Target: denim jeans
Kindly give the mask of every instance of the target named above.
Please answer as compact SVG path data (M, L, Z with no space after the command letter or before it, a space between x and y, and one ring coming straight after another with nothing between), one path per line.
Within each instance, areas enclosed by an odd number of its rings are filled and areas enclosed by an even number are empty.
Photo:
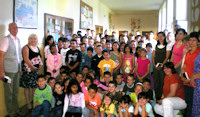
M186 113L186 117L191 117L192 113L193 97L194 88L192 87L191 87L184 85L185 95L185 100L187 104Z
M65 117L73 117L71 116L76 117L81 117L82 115L82 108L80 107L68 107L68 109L65 115Z
M44 100L42 104L35 107L32 112L32 117L37 117L41 115L42 113L43 117L48 117L49 114L50 104L46 99L45 102Z
M105 112L104 115L104 117L107 117L108 116ZM111 116L112 117L116 117L113 113ZM101 112L100 112L99 116L100 114L100 117L101 117Z
M83 109L83 116L86 117L90 117L90 114L93 113L94 113L94 111L86 107ZM96 115L93 117L98 117Z
M62 117L63 111L63 106L57 106L55 107L50 111L49 116L52 117Z

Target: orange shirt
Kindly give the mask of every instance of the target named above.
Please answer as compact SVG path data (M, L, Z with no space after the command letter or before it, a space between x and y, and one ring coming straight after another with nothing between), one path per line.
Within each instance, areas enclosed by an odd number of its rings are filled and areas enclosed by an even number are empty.
M171 84L175 84L178 83L178 86L175 97L178 97L183 99L184 100L185 100L185 96L183 84L180 78L177 74L172 74L172 76L171 77L165 76L164 80L163 93L164 97L166 97L170 92L170 86Z
M189 78L193 75L194 69L194 63L195 59L199 53L200 51L200 50L198 47L191 55L190 51L187 52L185 58L184 65L186 66L185 71L186 72L187 72ZM188 84L183 84L191 87L193 86L189 84Z
M99 109L98 108L101 103L101 100L98 94L96 92L96 94L93 99L89 96L88 92L86 92L85 95L85 100L88 100L89 101L89 105L95 108L95 109Z

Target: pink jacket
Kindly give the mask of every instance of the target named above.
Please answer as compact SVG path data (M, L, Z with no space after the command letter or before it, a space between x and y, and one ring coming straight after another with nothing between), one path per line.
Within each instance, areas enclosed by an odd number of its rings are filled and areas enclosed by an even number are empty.
M47 57L47 63L46 61L47 68L47 72L50 72L52 77L56 78L56 76L60 74L60 68L62 65L62 56L61 55L57 53L57 55L55 55L49 54ZM54 74L53 71L55 68L56 72Z

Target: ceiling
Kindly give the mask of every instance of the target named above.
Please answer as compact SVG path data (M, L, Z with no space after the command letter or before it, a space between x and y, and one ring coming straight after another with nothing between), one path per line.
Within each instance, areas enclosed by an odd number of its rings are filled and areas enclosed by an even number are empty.
M99 0L113 11L115 12L128 11L145 11L158 10L162 4L163 2L163 0Z

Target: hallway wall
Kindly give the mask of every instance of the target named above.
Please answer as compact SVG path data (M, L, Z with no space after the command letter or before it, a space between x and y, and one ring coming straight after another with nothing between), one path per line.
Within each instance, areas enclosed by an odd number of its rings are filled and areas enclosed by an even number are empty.
M80 0L38 0L38 28L36 29L25 29L19 28L18 35L18 36L21 41L21 46L24 46L28 41L28 36L33 33L37 34L39 41L39 46L42 52L43 48L44 28L44 13L46 13L50 14L74 19L74 33L75 33L79 30L80 18ZM109 31L108 22L109 24L108 18L108 14L113 12L98 0L84 0L82 1L93 7L93 29L95 29L95 25L98 25L103 26L104 29L108 29ZM0 0L0 9L1 7L0 14L1 15L0 22L0 39L9 34L8 29L8 24L12 22L13 20L13 0ZM5 107L4 98L3 83L4 82L0 81L0 117L4 117L7 113ZM26 104L26 102L23 91L23 88L19 88L19 94L18 99L19 105L20 107ZM85 33L85 30L82 30L83 34Z

